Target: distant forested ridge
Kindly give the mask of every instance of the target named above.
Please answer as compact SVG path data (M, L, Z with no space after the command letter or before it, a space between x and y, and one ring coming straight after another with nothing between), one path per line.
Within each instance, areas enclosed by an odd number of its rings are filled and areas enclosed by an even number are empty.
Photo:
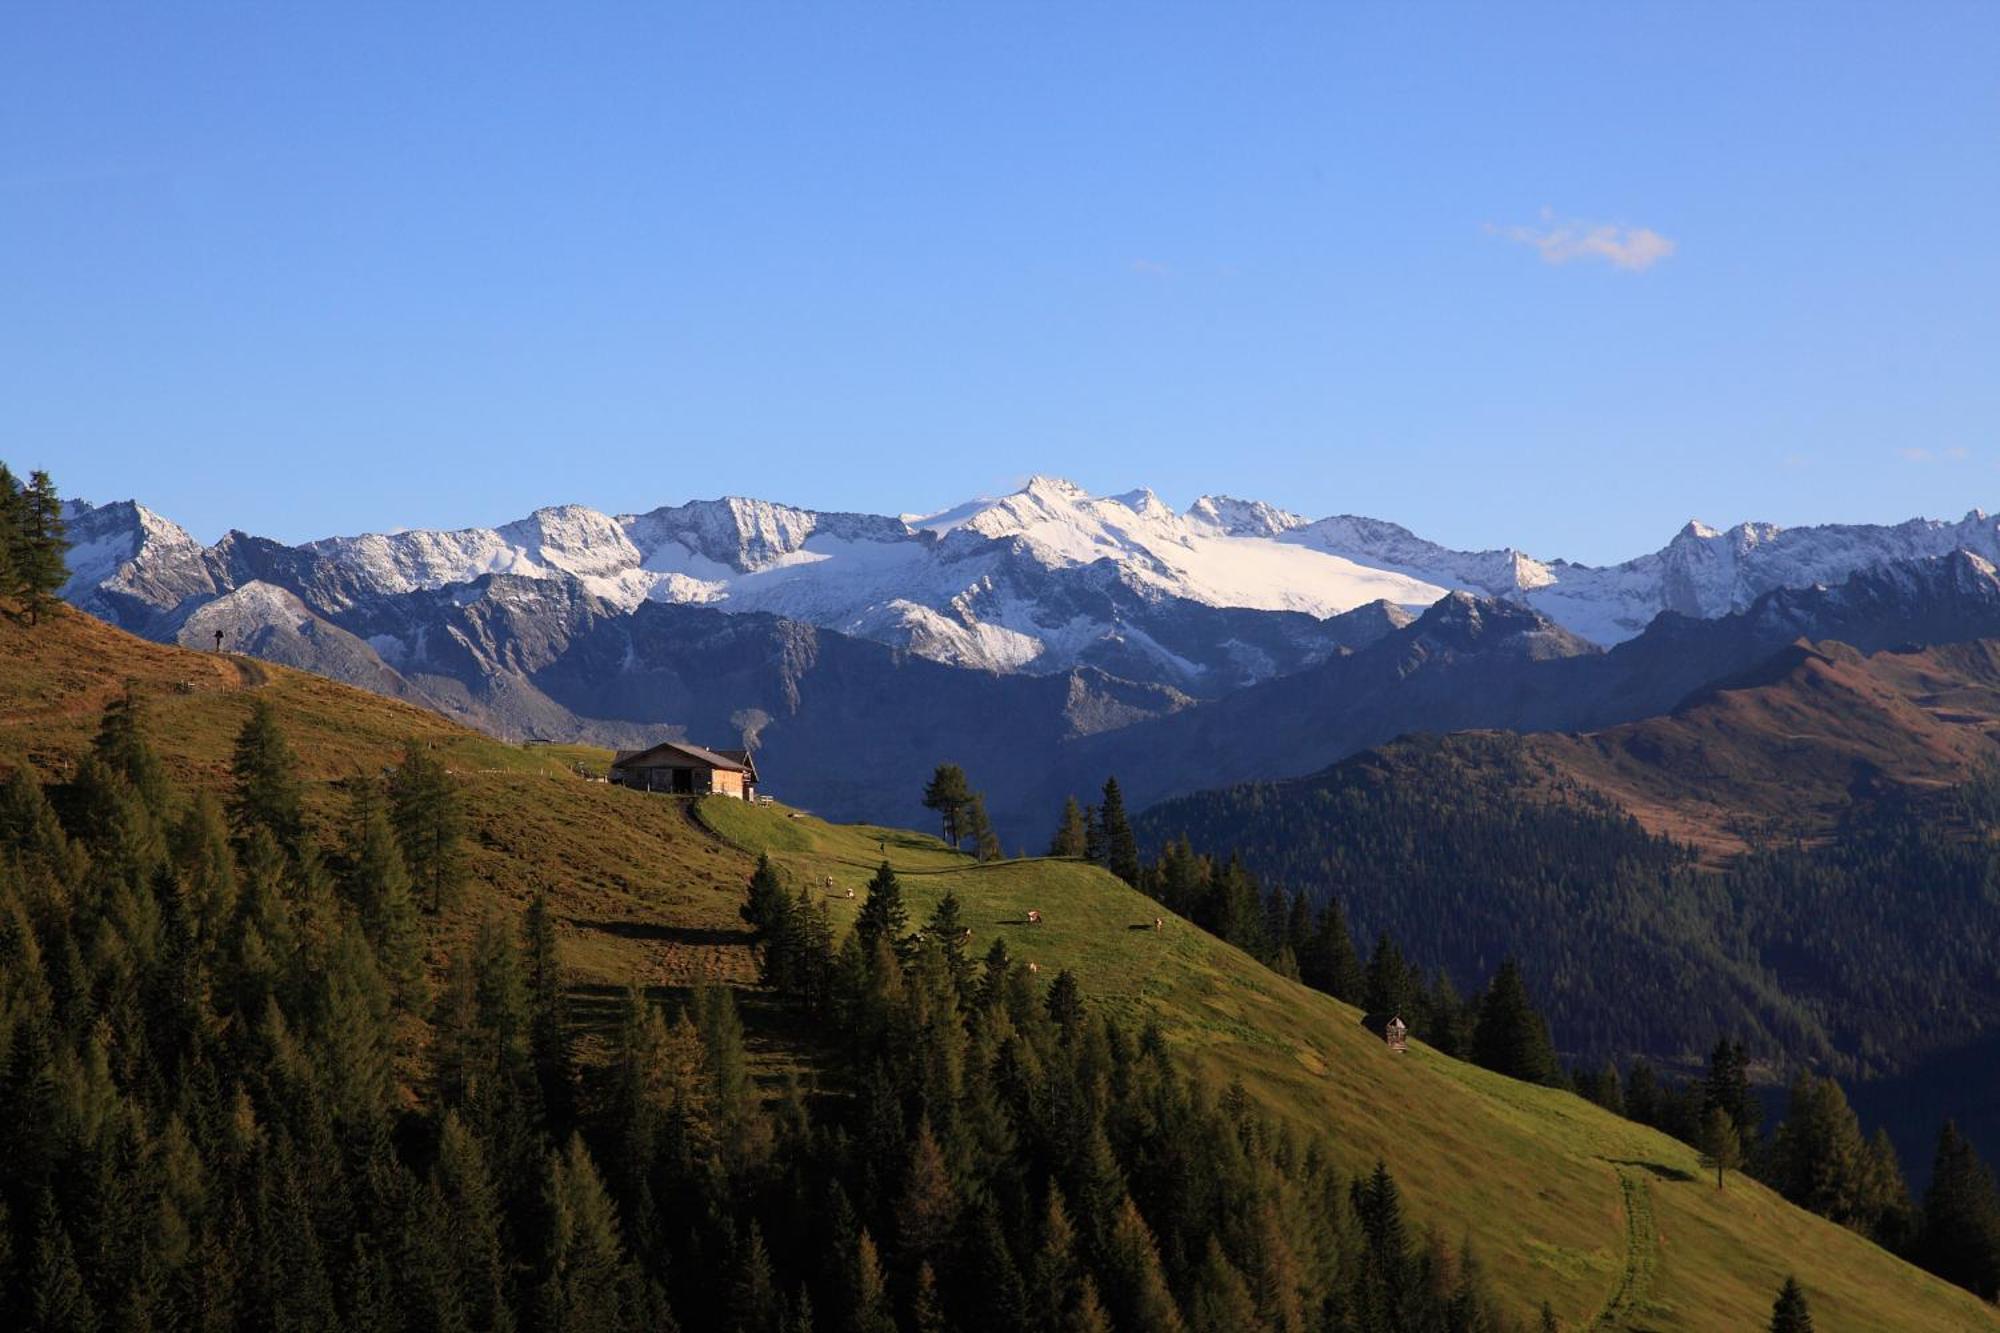
M1415 964L1478 980L1510 954L1535 978L1561 1050L1578 1057L1649 1055L1697 1060L1719 1032L1741 1034L1755 1056L1793 1060L1849 1076L1895 1072L2000 1024L2000 778L1989 771L1958 787L1926 794L1894 789L1855 800L1837 834L1820 845L1769 846L1716 869L1699 868L1691 850L1649 833L1615 806L1550 771L1518 736L1470 734L1407 740L1300 780L1240 786L1179 799L1146 811L1137 822L1142 840L1154 848L1184 834L1198 847L1240 860L1266 883L1342 905L1361 939L1387 931Z

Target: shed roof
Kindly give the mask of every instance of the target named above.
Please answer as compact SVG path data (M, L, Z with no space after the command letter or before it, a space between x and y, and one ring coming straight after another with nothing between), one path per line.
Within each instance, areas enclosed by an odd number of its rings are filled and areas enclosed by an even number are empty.
M685 742L667 741L642 750L616 752L612 767L623 768L664 767L684 767L690 762L713 769L741 772L751 771L750 765L714 751Z

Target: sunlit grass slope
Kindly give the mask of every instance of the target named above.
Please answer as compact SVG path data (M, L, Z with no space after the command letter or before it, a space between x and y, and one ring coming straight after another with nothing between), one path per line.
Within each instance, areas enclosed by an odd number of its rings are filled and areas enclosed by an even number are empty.
M1359 1011L1289 981L1177 917L1155 932L1158 905L1096 868L1056 859L978 864L919 834L826 824L784 809L711 799L699 813L719 834L745 849L765 851L793 881L827 890L837 923L850 921L883 854L898 870L915 921L949 890L959 896L979 953L997 937L1049 978L1058 967L1073 968L1094 1004L1130 1023L1159 1022L1171 1042L1219 1080L1237 1077L1272 1112L1326 1137L1350 1170L1387 1159L1419 1217L1440 1227L1451 1242L1468 1232L1497 1283L1526 1309L1546 1296L1570 1326L1750 1330L1768 1321L1771 1298L1787 1273L1796 1272L1809 1291L1818 1326L1827 1329L1989 1329L2000 1325L1989 1307L1737 1176L1720 1193L1687 1146L1565 1094L1514 1082L1416 1045L1396 1056L1361 1026ZM1042 912L1042 924L1025 924L1030 909Z
M392 764L410 736L437 747L465 785L478 883L433 929L438 961L487 911L517 910L537 888L548 891L562 927L565 958L583 987L685 985L702 978L747 983L755 974L737 906L756 851L765 849L794 883L828 889L837 921L849 921L868 877L885 855L900 871L919 920L948 888L963 900L980 952L998 935L1049 979L1060 966L1075 969L1093 1003L1129 1022L1158 1021L1175 1046L1221 1081L1237 1076L1269 1110L1323 1137L1353 1170L1387 1159L1419 1218L1453 1241L1469 1233L1499 1288L1526 1314L1547 1296L1572 1327L1719 1329L1760 1328L1784 1273L1800 1275L1821 1329L1988 1329L2000 1326L1989 1308L1739 1178L1718 1194L1686 1147L1566 1096L1504 1080L1421 1048L1395 1057L1359 1027L1356 1011L1284 980L1178 919L1153 932L1157 906L1096 869L1061 860L976 864L921 833L829 824L785 809L706 800L694 819L688 802L615 789L576 776L577 761L602 769L603 752L505 746L408 706L284 668L153 645L72 613L34 631L0 619L0 769L25 761L59 782L87 745L105 705L130 680L149 703L148 735L183 781L223 788L232 739L258 697L277 708L309 784L311 813L331 837L340 812L339 779Z
M657 799L577 777L577 761L602 772L605 752L583 748L510 746L464 729L430 712L311 675L243 658L198 653L143 641L77 613L33 630L0 618L0 768L26 759L48 780L62 780L87 746L107 703L131 683L146 702L149 736L179 780L196 786L226 787L232 741L258 698L272 704L299 759L311 817L332 841L344 808L341 779L394 765L410 737L435 747L464 784L475 889L435 927L433 955L438 960L490 910L518 910L538 888L548 890L560 913L567 959L588 985L687 984L699 978L744 982L755 978L735 904L753 862L690 824L685 802Z

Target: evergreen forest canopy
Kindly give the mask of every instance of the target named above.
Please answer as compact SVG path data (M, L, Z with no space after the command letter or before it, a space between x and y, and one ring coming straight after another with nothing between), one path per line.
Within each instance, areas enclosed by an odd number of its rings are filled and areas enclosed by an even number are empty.
M1182 1070L1159 1036L1095 1017L1075 975L1039 979L1001 947L971 961L949 902L921 927L907 920L894 873L883 867L857 927L836 944L820 902L787 896L764 866L745 899L770 982L788 1005L838 1033L839 1093L759 1089L747 1074L742 1021L727 989L666 1001L631 990L604 1059L580 1062L550 910L539 896L519 921L491 915L437 977L424 968L424 915L462 891L451 780L415 745L388 780L353 779L338 844L322 847L306 830L288 742L270 709L256 708L236 741L229 800L178 790L146 742L144 701L128 696L110 711L72 780L48 789L17 767L0 796L0 1113L15 1130L0 1172L0 1323L44 1328L839 1329L1496 1329L1510 1326L1482 1285L1477 1257L1409 1219L1385 1168L1354 1179L1252 1110L1241 1088L1212 1089Z
M1158 847L1181 836L1317 903L1338 900L1363 938L1388 931L1416 965L1460 978L1485 977L1507 955L1544 982L1543 1003L1564 1050L1585 1061L1646 1054L1682 1062L1697 1059L1719 1032L1741 1036L1754 1055L1857 1077L1895 1072L2000 1022L2000 977L1991 964L1991 942L2000 937L2000 845L1981 835L2000 815L2000 775L1989 772L1958 788L1926 796L1895 792L1855 804L1839 834L1820 846L1770 846L1714 871L1698 867L1690 850L1648 833L1622 811L1578 788L1549 799L1525 794L1545 780L1516 736L1415 738L1298 781L1249 785L1180 799L1145 812L1139 821L1142 840Z

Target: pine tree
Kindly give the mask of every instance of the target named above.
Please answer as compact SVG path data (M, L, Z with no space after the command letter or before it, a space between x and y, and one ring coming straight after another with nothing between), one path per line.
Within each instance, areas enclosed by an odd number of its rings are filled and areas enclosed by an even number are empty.
M1755 1144L1759 1119L1759 1107L1749 1081L1749 1060L1742 1042L1720 1039L1711 1053L1708 1070L1703 1086L1703 1112L1720 1106L1731 1118L1745 1146Z
M958 1199L942 1152L927 1118L919 1122L916 1135L911 1144L902 1192L896 1208L896 1231L897 1253L906 1273L941 1254L952 1233L958 1210Z
M1362 1007L1367 1014L1379 1021L1402 1015L1406 1020L1414 1014L1413 996L1414 986L1410 970L1398 948L1385 931L1378 936L1362 979Z
M1003 854L999 839L988 817L983 795L974 793L965 806L964 821L964 836L972 840L975 858L983 862L1000 860Z
M1150 1330L1154 1333L1177 1333L1186 1326L1166 1282L1154 1236L1128 1194L1118 1207L1108 1232L1102 1269L1111 1313L1118 1327Z
M1068 1040L1073 1040L1082 1027L1084 1015L1081 987L1071 969L1062 968L1050 987L1046 999L1047 1014Z
M1722 1106L1710 1107L1702 1122L1700 1149L1703 1165L1715 1170L1718 1191L1723 1188L1725 1171L1736 1169L1742 1161L1742 1143L1736 1123Z
M860 1233L855 1253L850 1290L851 1319L849 1325L850 1333L896 1333L896 1327L876 1246L864 1228Z
M1048 854L1053 857L1082 857L1088 854L1088 830L1083 810L1075 796L1067 796L1057 831L1052 840Z
M739 908L740 917L761 935L767 935L789 909L790 901L767 854L760 853L756 867L749 882L746 900Z
M567 1125L573 1110L575 1073L569 1046L568 978L562 965L553 917L545 893L537 892L531 900L523 921L525 969L530 1013L530 1041L532 1057L545 1109L555 1126Z
M1546 1082L1554 1078L1559 1071L1545 1022L1533 1007L1517 964L1511 958L1502 963L1480 1006L1472 1040L1473 1062L1523 1081Z
M1211 1234L1203 1262L1195 1275L1189 1297L1188 1326L1192 1333L1234 1333L1238 1330L1276 1326L1261 1320L1256 1304L1242 1275L1229 1261L1216 1238Z
M58 1213L53 1196L45 1196L37 1222L29 1281L28 1302L33 1327L63 1333L90 1333L98 1327L98 1315L77 1262L71 1238Z
M1771 1333L1811 1333L1814 1327L1805 1296L1795 1277L1788 1275L1774 1302L1770 1326Z
M870 952L879 941L900 949L908 928L908 915L903 901L900 883L888 862L883 861L867 887L867 894L853 930Z
M59 497L47 471L35 470L19 504L20 539L12 554L12 571L33 625L38 623L54 602L56 592L68 579L65 555L68 549Z
M434 914L455 901L468 875L463 850L464 818L458 785L441 761L420 742L412 738L406 745L403 758L390 783L392 817L411 876Z
M368 777L351 780L347 857L349 891L399 1004L407 1011L419 1012L425 1003L424 938L409 875L378 784Z
M627 1282L616 1209L581 1138L573 1135L562 1153L550 1153L547 1160L546 1206L548 1213L548 1239L537 1302L541 1325L556 1330L611 1330L622 1326L621 1297Z
M948 1326L937 1286L935 1271L929 1262L924 1262L917 1272L911 1302L909 1326L913 1333L946 1333Z
M774 1269L760 1227L753 1220L746 1241L741 1245L728 1295L728 1325L733 1333L784 1333L785 1309L777 1287Z
M1103 831L1105 868L1128 884L1137 886L1140 875L1140 861L1137 841L1125 809L1121 790L1115 777L1109 777L1104 785L1098 817Z
M304 834L298 760L285 737L272 706L259 698L236 741L231 765L235 786L231 812L239 831L246 835L254 828L266 828L284 849L297 849Z
M1926 1192L1915 1249L1916 1259L1928 1270L1991 1301L2000 1295L2000 1197L1996 1197L1995 1178L1953 1122L1947 1121L1940 1132L1930 1188Z
M940 764L923 792L922 805L940 815L943 840L956 849L964 835L964 815L973 795L963 769L957 764Z

